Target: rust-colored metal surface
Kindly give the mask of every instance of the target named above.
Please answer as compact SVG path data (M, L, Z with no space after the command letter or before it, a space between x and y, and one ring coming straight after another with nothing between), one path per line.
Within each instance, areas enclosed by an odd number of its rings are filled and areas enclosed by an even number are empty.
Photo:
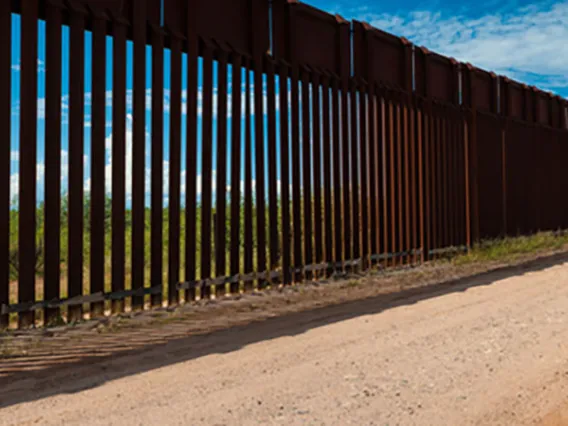
M349 22L338 15L331 15L308 5L294 0L274 0L273 17L274 30L273 37L275 55L292 63L307 65L329 71L343 77L348 77L350 68L349 53ZM321 46L326 46L325 50Z
M136 290L144 289L145 227L145 193L146 111L146 66L147 20L146 2L139 2L132 10L133 66L133 101L132 112L133 118L132 129L133 133L132 140L132 243L131 255L132 288ZM137 310L143 309L144 295L132 297L132 309Z
M289 104L287 95L289 91L289 68L280 62L279 83L280 127L281 191L281 203L282 229L281 233L282 253L283 283L289 285L292 281L292 276L291 269L292 261L291 250L290 203L290 166L289 143Z
M320 84L322 75L316 70L312 75L312 90L311 103L313 134L313 142L312 146L313 152L313 175L314 183L313 187L314 201L314 240L315 262L320 264L323 260L323 236L324 226L323 217L322 194L323 185L322 176L322 133L321 129L323 112L321 108L321 92L322 88Z
M11 165L10 144L5 142L10 140L11 134L11 98L7 95L11 89L11 69L12 65L11 54L11 39L12 35L11 6L10 2L0 2L0 92L4 94L0 99L0 126L1 138L4 142L0 144L0 182L8 182L10 178ZM0 305L10 305L10 266L9 262L10 250L10 186L3 183L0 187ZM0 329L9 326L9 315L0 313Z
M458 64L455 60L430 51L426 47L415 48L415 70L416 92L422 96L455 104L459 104L459 81Z
M242 149L241 120L234 120L231 123L231 210L230 264L230 276L237 276L241 270L240 266L241 256L240 250L241 246L241 222L240 218L241 200L241 170L242 158L241 153ZM231 111L232 117L242 117L242 90L232 90L231 95L232 102ZM242 81L243 70L241 66L242 62L242 56L236 53L232 53L232 81ZM231 293L239 292L239 282L231 283ZM195 256L195 251L193 251L191 256ZM186 268L192 266L186 264ZM190 219L195 220L195 216Z
M217 66L218 90L217 113L217 154L216 177L215 220L215 277L222 277L227 275L226 266L226 202L227 174L227 111L228 107L227 103L228 97L228 53L224 51L220 51ZM216 296L221 297L226 294L226 288L225 283L216 285Z
M526 115L525 98L525 94L524 96L526 86L522 84L502 76L501 81L501 112L506 116L519 119L525 119Z
M38 28L37 22L38 16L38 0L23 0L21 4L21 23L22 33L21 38L20 99L20 149L19 180L19 223L26 224L19 230L18 249L19 255L18 260L20 265L29 265L19 270L18 295L18 302L23 303L35 300L36 292L36 276L35 272L36 258L36 239L35 235L36 219L36 189L37 157L37 78ZM19 314L19 327L34 326L34 312L24 312ZM9 90L3 96L8 96ZM8 185L8 181L3 184Z
M505 234L503 219L503 198L502 169L503 165L502 150L502 135L504 122L500 117L492 114L478 111L477 116L478 129L477 134L477 161L479 169L478 178L478 184L482 195L479 200L479 208L480 238L498 238Z
M46 16L46 128L45 155L46 159L45 182L45 267L44 271L45 285L44 291L46 300L58 298L60 293L61 269L61 153L61 112L62 32L62 2L51 2L47 5ZM96 115L100 112L96 88L100 85L100 68L93 67L93 76L99 76L98 82L93 81L93 132L100 132L100 123ZM52 323L59 317L60 309L46 309L45 316L46 323ZM93 242L92 255L95 259L90 261L95 265L100 257L100 239L95 238ZM97 172L99 168L93 167L93 204L100 194L100 189L95 187L98 177ZM93 166L100 162L100 152L93 143L92 159ZM100 237L104 238L104 229L101 233L94 220L91 226L93 231L98 230ZM96 213L100 208L104 208L104 194L103 202L93 209L93 218L97 218ZM94 32L93 43L93 48L97 49L99 39ZM94 273L100 273L100 268L94 267ZM93 291L97 291L97 285L92 285ZM93 306L93 312L97 312L97 306ZM104 183L102 187L104 192Z
M202 205L201 220L201 263L200 278L203 279L210 277L212 273L212 264L211 260L212 248L212 189L213 135L212 131L213 125L213 46L208 42L204 42L203 47L203 101L202 105L203 113L203 130L202 141L203 145L202 154L202 196L201 201ZM203 287L200 289L205 292L205 297L209 296L210 289ZM249 170L251 166L249 163Z
M412 91L412 46L408 40L390 34L375 28L364 22L354 21L353 26L354 32L353 36L354 42L354 72L370 82L379 83L405 90L409 92Z
M536 112L536 121L537 123L550 126L552 123L552 110L552 98L551 94L543 91L537 90L535 94L536 100L536 104L535 108Z
M463 98L462 102L465 106L470 107L474 106L478 109L494 113L498 113L498 85L497 76L493 73L474 67L470 64L464 64L461 68L462 73L463 91Z
M113 46L113 67L112 120L113 124L112 131L112 216L111 220L112 226L112 242L111 287L113 292L120 292L125 290L125 219L124 214L126 198L125 189L125 180L126 176L125 169L126 142L125 138L126 128L126 35L126 21L115 17L112 24ZM123 300L115 300L112 307L113 313L118 313L124 310Z
M150 275L150 286L161 288L163 284L163 273L164 269L163 254L163 188L164 128L164 90L163 86L164 76L164 33L159 26L151 26L152 62L152 107L151 124L152 128L151 145L151 197L150 206L151 210L150 253L151 270ZM151 295L151 305L155 307L162 305L162 293Z
M421 262L458 252L483 239L568 227L568 184L564 165L568 152L568 102L564 99L436 53L358 21L350 22L294 0L22 0L0 3L0 99L0 131L5 136L0 149L0 326L29 326L104 315L109 307L113 313L162 306L162 294L169 305L328 276L334 273ZM43 216L38 214L38 121L38 19L45 19L46 56L44 237L35 231ZM19 183L17 194L10 191L11 167L11 45L11 38L20 36L22 48L18 145ZM64 210L62 137L64 124L69 129L69 177L68 210ZM70 90L62 94L63 48L69 49ZM92 33L92 57L85 58L86 30ZM11 218L18 216L17 242L10 238ZM85 62L92 68L92 84L84 86ZM64 226L68 226L67 253L60 253ZM69 26L70 45L62 45L63 25ZM21 29L12 28L12 13L21 14ZM85 154L88 158L90 185L85 192ZM108 60L107 36L112 39L112 61ZM91 119L88 127L84 116L89 99ZM112 169L110 191L106 188L107 168ZM90 150L85 150L85 131L90 132ZM69 111L62 109L62 97L69 97Z
M170 38L170 109L169 124L170 128L169 139L169 171L168 194L169 199L168 260L168 299L170 304L179 302L180 295L176 286L179 281L180 267L180 206L181 198L180 194L181 152L181 134L182 96L181 92L182 82L182 56L183 34L173 33ZM205 96L204 94L203 109L206 114L209 110L205 104ZM204 133L204 141L207 139ZM204 129L209 128L204 125ZM206 121L206 115L203 120Z
M303 227L302 231L304 247L304 258L305 264L311 264L313 260L312 223L312 212L313 208L312 199L312 147L313 143L312 134L312 121L310 113L310 70L304 67L301 74L301 105L302 113L301 117L302 129L301 141L302 173L302 178L303 223ZM312 274L308 271L306 278L311 278Z
M95 293L104 291L105 277L105 206L106 120L105 112L106 106L106 27L109 17L104 13L99 12L94 15L92 27L92 90L91 159L91 216L90 278L90 291ZM55 184L56 179L60 182L60 149L61 143L53 143L54 147L53 157L57 159L56 168L53 172L53 180L54 190L60 191L60 186ZM91 305L91 312L93 316L104 316L104 302L97 302ZM58 108L54 103L61 105L60 98L61 88L54 80L52 84L56 91L53 95L54 101L53 109ZM61 118L60 111L54 111L53 125L60 129ZM57 41L52 42L53 45L61 44L61 32L52 34ZM55 201L53 211L59 213L60 209L58 197L53 197ZM61 56L56 54L53 62L61 64ZM59 216L53 223L54 228L59 230ZM60 79L60 68L56 68L54 78ZM54 32L56 26L60 30L60 21L54 24ZM139 280L144 283L143 275ZM54 277L59 278L58 274L54 273ZM56 135L61 133L54 129ZM144 248L144 241L142 241L142 251ZM143 199L145 192L141 190ZM46 260L46 265L52 262ZM46 45L51 46L48 41Z
M276 112L277 108L276 99L276 89L275 68L272 60L268 57L266 66L267 76L267 105L268 127L267 152L268 150L268 187L269 209L269 218L268 222L270 247L269 252L269 259L270 269L274 268L278 263L280 258L280 254L278 214L277 157L277 149Z

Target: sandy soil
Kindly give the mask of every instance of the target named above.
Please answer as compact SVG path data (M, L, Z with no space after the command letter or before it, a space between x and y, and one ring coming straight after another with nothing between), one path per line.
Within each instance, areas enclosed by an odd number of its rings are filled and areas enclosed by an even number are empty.
M0 360L0 424L69 424L254 425L258 424L307 425L393 425L536 424L558 425L567 420L568 374L568 256L561 255L538 261L443 284L408 290L417 282L435 281L440 271L416 271L383 279L381 286L373 285L375 278L317 287L304 294L296 290L233 300L144 320L133 328L111 329L90 326L80 331L57 334L34 340L28 335L12 336L14 346L26 339L25 350ZM313 304L331 305L314 309Z

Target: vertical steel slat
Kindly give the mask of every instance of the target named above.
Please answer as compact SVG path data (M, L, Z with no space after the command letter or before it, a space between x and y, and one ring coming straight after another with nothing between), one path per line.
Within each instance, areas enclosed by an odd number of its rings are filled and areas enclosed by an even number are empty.
M290 284L292 278L290 273L291 259L290 216L290 192L289 179L290 173L289 150L289 130L288 75L288 67L280 62L279 67L279 93L280 115L280 139L281 173L282 233L282 257L283 279L284 284Z
M84 34L85 26L83 10L76 9L71 12L70 27L70 69L69 142L69 234L68 245L69 249L68 258L68 294L70 298L82 295L83 291L83 223L84 141ZM71 306L68 312L68 321L74 321L82 319L82 306Z
M460 213L461 245L466 245L468 242L468 214L469 210L468 203L468 195L467 164L468 160L467 155L466 121L466 118L460 116L460 120L458 128L459 136L458 134L459 147L460 181L460 206L461 208Z
M323 138L323 171L324 201L324 215L325 251L325 260L330 264L333 260L333 220L332 197L332 169L331 156L332 142L330 116L331 111L329 79L329 76L325 75L322 82L322 90Z
M112 292L118 292L124 290L125 284L125 172L126 92L126 26L127 22L120 18L115 17L113 21L113 80L112 103L112 236ZM124 311L124 300L114 300L112 308L113 313L118 313Z
M169 305L179 303L179 292L177 288L180 270L180 213L181 135L181 127L182 53L182 35L171 31L170 36L171 62L170 67L171 79L170 86L170 124L169 147L170 151L169 190L169 208L168 285L168 295Z
M453 192L454 174L453 169L454 163L452 142L453 144L452 126L454 109L448 111L446 118L445 132L446 150L446 162L445 166L446 172L446 189L445 189L447 196L447 225L447 238L446 245L450 247L454 246L454 241L453 237L454 233L453 226L454 222L453 217L455 210L453 203Z
M424 121L424 112L421 105L417 105L416 110L416 119L417 139L416 150L418 165L417 174L418 172L418 216L419 238L418 240L421 251L420 258L420 262L423 263L426 259L425 253L426 249L425 211L425 187L424 164L426 160L424 145L425 141L423 137Z
M397 213L397 230L398 246L396 251L400 252L404 251L404 205L403 182L403 150L404 138L407 134L404 132L403 113L403 104L397 101L396 110L396 150L395 154L396 158L395 164L396 170L396 186L395 193ZM400 264L404 263L405 257L402 255L397 256L397 262Z
M388 219L390 224L389 234L387 234L390 238L390 246L389 253L393 254L397 252L397 229L396 180L396 121L396 107L389 99L388 104L388 114L389 136L387 161L389 161L388 171L389 175L388 184L389 189L388 194L387 201L389 209L389 215ZM393 265L397 265L397 257L393 257L391 263Z
M464 162L463 145L464 143L462 135L463 134L462 127L462 113L460 110L456 116L455 132L456 154L456 211L456 239L459 246L463 246L465 243L465 232L464 228L465 218L465 201L464 192L465 181L463 173L464 173Z
M164 59L164 33L161 27L151 26L152 48L152 105L151 126L152 130L151 141L151 273L150 282L152 287L163 287L163 167L164 145ZM162 294L153 294L151 302L154 307L162 305Z
M453 110L448 122L448 138L449 160L448 165L449 171L448 171L449 213L449 225L450 231L449 240L450 246L457 246L456 235L456 218L457 208L456 197L457 171L456 164L457 156L456 158L455 124L456 112Z
M540 188L547 187L544 181L549 168L544 169L543 164L544 153L547 147L548 143L543 147L539 146L540 139L538 134L542 131L545 141L549 141L543 128L539 128L538 126L534 126L531 130L531 155L527 157L527 163L531 159L533 163L532 171L532 179L531 179L533 195L533 201L532 205L534 213L531 218L536 219L529 231L531 233L545 230L546 208L546 198L549 193L549 187L546 192ZM538 174L537 170L546 170Z
M201 227L201 272L200 279L206 279L211 277L211 233L212 185L211 179L212 175L212 159L213 137L212 133L213 97L213 50L206 40L203 47L203 86L202 90L203 94L203 127L202 134L203 138L202 153L202 204ZM204 285L201 290L201 298L207 298L210 296L210 287Z
M20 93L20 142L19 209L19 224L23 224L19 228L19 264L26 267L19 268L18 298L20 303L31 302L35 300L35 284L36 246L35 242L36 220L36 172L37 150L37 74L38 32L37 28L38 10L37 0L23 0L21 4L21 63L20 76L21 80ZM28 312L19 314L19 327L33 326L34 322L34 312Z
M531 166L524 163L527 156L528 147L527 146L530 140L530 129L525 123L522 127L523 131L522 135L519 133L520 138L516 145L518 152L518 161L519 173L517 178L519 187L525 188L525 193L524 197L519 191L518 198L518 232L523 235L526 233L527 225L527 209L526 200L532 203L530 187L530 168L525 166ZM474 239L474 233L472 229L472 244L478 242L478 238ZM527 170L523 174L521 170ZM477 224L473 219L472 217L472 222ZM477 149L477 142L475 146ZM472 176L471 180L474 180Z
M507 235L507 167L507 157L506 140L508 128L508 121L504 118L502 122L501 139L501 175L503 194L502 200L503 212L503 224L501 229L501 233L503 236ZM558 212L560 217L563 217L561 208ZM456 219L456 227L459 225ZM456 126L456 134L457 132L457 124ZM557 182L561 180L560 179L555 181ZM556 157L557 159L563 157ZM561 195L560 198L564 198Z
M347 261L353 259L352 240L351 228L352 224L352 215L350 203L351 192L350 188L351 184L350 167L350 139L349 100L350 89L348 80L342 79L341 84L341 113L338 117L341 121L341 138L342 178L343 212L342 216L343 242L344 260Z
M358 179L360 170L358 155L359 153L359 141L358 126L359 128L357 93L358 88L355 81L351 79L351 85L349 93L350 99L351 145L351 178L349 183L351 188L351 200L352 232L352 246L351 251L353 259L358 259L360 256L360 229L359 222L359 194L360 188Z
M187 106L186 127L186 175L185 226L186 230L185 239L185 281L195 281L197 264L196 258L197 246L197 197L197 126L198 120L197 116L198 80L198 58L199 42L196 30L196 14L192 8L188 6L187 15L187 91L186 102ZM192 288L185 291L185 301L195 300L196 289Z
M409 253L411 249L411 232L412 230L410 212L411 208L410 191L410 175L409 166L410 144L411 130L409 117L410 113L410 109L407 97L405 94L403 108L404 150L403 154L404 158L403 163L403 180L404 202L404 220L405 224L404 231L405 240L404 251ZM413 263L410 254L405 255L406 263Z
M241 130L242 112L241 107L242 95L241 97L242 90L241 86L242 82L242 60L240 55L232 53L232 77L231 96L232 100L231 127L231 220L230 259L230 275L235 277L240 271L240 249L241 245L240 237L241 205L241 194L240 190L241 184ZM239 282L231 283L231 293L239 293Z
M452 219L451 217L452 227L452 245L459 246L458 238L459 232L458 228L459 218L458 190L459 180L458 157L458 144L457 138L458 132L457 124L459 115L459 111L454 111L450 125L451 136L450 140L451 156L452 160L451 167L451 191L450 200L452 205L451 209Z
M441 151L442 159L442 177L441 181L442 185L443 211L443 228L444 230L443 247L447 247L450 245L449 236L450 219L449 214L449 184L448 177L449 179L448 171L450 158L449 154L448 133L448 112L446 109L444 113L441 124L442 124L442 147Z
M439 107L439 114L437 126L438 136L438 148L437 152L438 166L437 170L438 174L438 193L439 213L438 217L439 231L439 247L442 248L446 247L446 234L447 228L446 205L445 189L446 185L445 174L446 161L445 126L445 116L446 112L444 107Z
M380 245L379 242L380 235L378 211L379 194L377 170L380 169L378 162L378 143L377 132L378 128L377 111L377 98L375 92L375 86L372 84L368 86L368 91L367 95L369 124L368 127L368 158L369 156L368 167L369 203L369 212L370 218L369 222L370 228L370 255L378 254ZM371 264L376 263L372 260Z
M368 182L369 176L368 172L369 166L368 150L369 136L367 124L369 95L368 88L361 84L359 94L359 118L360 126L359 137L360 149L359 156L360 160L359 165L361 176L361 211L360 215L362 232L361 237L361 243L362 249L361 253L363 260L363 270L369 266L369 237L370 233L369 226L369 205Z
M267 58L267 65L266 69L267 79L267 104L268 126L268 184L269 206L269 249L270 253L269 266L270 270L274 269L278 264L280 258L279 247L278 210L277 171L276 119L276 90L275 83L274 64L271 58Z
M314 195L314 230L315 252L315 263L321 263L323 259L322 234L322 228L324 225L322 214L322 173L321 154L322 150L321 131L321 121L322 117L320 91L320 75L317 71L312 73L312 115L313 137L313 160L314 182L314 187L313 191Z
M423 183L423 188L422 193L424 198L423 221L423 231L425 235L422 254L423 258L422 260L426 261L430 259L429 252L432 247L432 233L431 194L431 140L431 119L432 117L430 105L428 104L423 105L423 128L422 126L423 132L422 136L423 140L423 149L421 153L423 157L422 169Z
M244 164L245 173L244 190L244 272L247 274L253 271L253 212L252 189L252 159L251 155L252 145L251 112L251 94L250 59L247 58L245 68L246 75L245 84L245 144L244 149L245 153ZM245 290L248 291L253 288L253 282L245 282Z
M131 262L132 290L144 288L145 218L145 135L146 126L145 121L146 107L145 103L146 97L146 46L147 38L146 1L141 1L132 10L133 65L133 118L132 157L132 219ZM144 296L132 296L132 310L143 310Z
M516 192L513 183L513 178L515 159L516 157L514 152L510 146L510 141L512 138L516 127L510 118L506 118L507 123L506 126L507 131L505 135L505 147L507 162L505 170L505 184L507 188L507 196L506 200L507 206L507 227L505 231L507 236L514 234L515 224L514 205L516 201ZM465 156L463 151L464 149L465 141L460 138L460 150L459 154L463 162ZM460 203L464 202L463 199L465 190L462 187L460 195ZM460 123L459 131L462 132L463 120ZM460 238L464 239L463 229L461 231ZM461 226L463 227L463 222L460 222ZM459 177L463 176L463 170L462 173Z
M255 128L254 132L255 138L255 187L256 203L257 263L256 268L258 272L262 272L266 270L266 229L265 206L265 187L264 154L265 150L264 145L264 93L262 55L256 55L254 63L254 108L255 112L254 117ZM258 285L261 289L265 285L265 281L259 280Z
M377 187L377 225L379 229L377 237L377 253L388 254L388 231L387 196L387 176L388 170L387 165L388 119L387 108L382 91L377 88L377 101L376 111L377 121L376 125L377 141L376 151L377 161L376 175ZM382 264L387 265L386 259Z
M105 111L106 107L106 34L107 16L97 11L93 16L92 23L92 50L91 54L92 70L92 100L91 157L91 226L90 235L91 240L90 255L90 293L104 292L105 272L105 171L106 157L105 153L106 125ZM91 305L91 315L96 316L104 316L104 302L98 302ZM60 37L56 43L61 44ZM48 49L50 43L48 39L47 44ZM61 62L60 58L55 61Z
M291 119L292 145L291 149L292 155L291 161L292 173L292 198L293 202L292 206L293 226L294 259L293 264L294 269L303 266L302 245L301 200L301 171L300 164L301 160L300 153L300 143L299 104L300 100L299 95L299 71L297 67L293 67L291 78L291 107L292 115ZM301 274L294 273L295 282L301 280Z
M438 214L437 181L437 158L436 153L438 149L438 142L436 129L437 127L437 116L432 108L430 131L430 169L431 173L430 180L431 185L430 189L431 203L430 201L431 209L431 225L432 229L431 234L431 245L430 249L435 249L439 248L437 228Z
M409 166L410 170L410 188L411 210L411 233L412 235L410 248L414 250L411 260L414 264L419 260L416 251L420 246L420 239L419 235L420 229L418 214L419 204L417 189L418 182L417 165L417 155L419 155L417 149L417 117L414 99L412 98L410 102L409 111L410 133L410 162Z
M343 234L342 227L342 221L343 219L341 205L341 178L340 153L341 155L340 134L339 91L338 84L338 79L334 78L332 84L332 111L333 143L332 147L333 151L333 163L332 167L333 171L333 207L334 219L333 224L334 234L334 259L336 263L341 263L343 258L342 253L343 246L342 239Z
M437 180L437 158L436 154L438 149L438 142L436 129L437 125L437 116L433 107L430 122L430 159L431 165L430 169L431 173L430 180L430 194L431 198L430 202L431 208L431 225L432 229L431 234L431 245L430 249L435 249L439 248L438 241L437 225L438 217Z
M470 119L468 123L467 136L467 165L468 169L467 180L468 189L467 200L468 233L467 244L470 248L474 242L478 242L479 238L479 195L478 180L477 137L477 113L474 108L470 114Z
M310 105L310 76L308 71L304 69L302 73L302 145L303 187L303 210L304 215L303 219L304 227L304 264L309 265L312 263L313 255L312 212L311 187L312 176L311 175L311 128ZM312 273L308 272L305 278L311 279Z
M376 207L376 225L377 229L376 244L377 245L375 254L384 254L388 253L388 246L385 244L387 240L386 217L386 184L385 179L386 169L385 164L386 127L384 99L381 90L376 86L374 91L375 99L375 120L374 118L375 134L374 157L376 160L375 165L374 178L376 185L376 199L375 203Z
M446 225L444 213L444 188L445 184L444 179L444 150L443 115L444 111L440 108L438 108L438 116L436 120L436 138L437 142L436 157L436 173L437 171L436 181L438 185L436 190L438 197L437 196L438 226L438 248L443 248L445 244L444 238Z
M391 176L393 168L391 164L391 156L393 135L392 110L392 106L389 100L384 96L382 100L383 118L382 134L383 142L383 158L381 174L383 178L383 244L384 253L388 254L393 252L392 247L392 239L394 234L391 223L392 219L391 210ZM385 266L392 264L392 260L385 260Z
M11 127L11 49L12 31L11 2L0 2L0 132L0 139L4 142L0 142L0 182L4 183L0 188L0 306L10 304L10 267L9 263L10 245L10 185L5 184L10 181L11 157L10 153ZM0 314L0 330L9 326L9 316Z
M44 300L51 300L60 297L60 285L61 273L60 269L61 235L61 127L62 63L62 12L63 4L56 1L50 1L46 6L46 79L45 166L45 226L44 233L45 243ZM45 309L45 323L48 325L55 322L59 315L59 309ZM93 129L95 125L93 113ZM93 89L93 97L95 93Z
M220 50L218 58L218 72L217 129L217 136L216 197L216 212L215 217L216 221L215 232L215 273L217 277L226 276L226 203L227 169L227 77L227 53ZM226 286L222 284L215 287L216 297L223 297L226 293Z

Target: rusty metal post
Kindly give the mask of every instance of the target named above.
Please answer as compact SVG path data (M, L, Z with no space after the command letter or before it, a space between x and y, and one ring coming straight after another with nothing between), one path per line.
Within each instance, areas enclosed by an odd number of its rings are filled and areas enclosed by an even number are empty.
M469 230L468 235L467 246L470 247L475 243L479 241L479 198L478 175L477 131L477 116L475 100L472 98L476 90L475 79L471 72L473 68L470 64L466 64L468 72L469 78L466 84L468 84L469 92L472 96L470 100L470 104L465 106L470 107L469 114L469 119L467 123L468 130L467 135L467 148L468 170L467 180L468 182L468 202L469 206L468 213L469 217L468 224Z
M46 107L45 158L46 162L45 179L45 227L44 234L45 242L44 299L51 300L60 298L60 286L61 272L60 268L61 236L61 116L62 29L62 13L65 6L62 1L52 0L46 5ZM48 324L56 322L59 316L59 309L46 309L44 323ZM91 285L91 291L96 291L96 286ZM104 238L104 232L100 235Z
M132 107L133 121L132 128L133 132L132 141L132 227L131 269L132 282L131 288L135 290L142 289L145 281L144 272L145 232L145 186L146 104L146 58L147 30L147 19L146 0L136 2L136 6L132 8L132 13L130 17L133 43L133 103ZM132 296L132 310L143 310L144 296Z
M268 138L268 177L269 213L269 243L270 247L269 252L270 256L269 267L270 271L277 266L280 258L280 253L278 217L278 199L277 176L277 162L276 121L276 88L274 64L271 57L266 57L267 91Z
M92 25L92 90L91 164L91 206L90 289L91 293L104 292L105 276L105 187L106 121L105 117L106 101L106 29L109 17L103 11L91 7ZM91 305L91 315L95 317L104 315L104 302L98 302ZM60 80L60 68L58 68L56 78ZM60 102L60 89L55 97ZM59 34L55 43L61 44ZM61 59L54 59L60 63ZM58 115L56 120L61 120ZM50 44L48 40L47 44L48 48Z
M151 221L150 250L151 264L150 281L151 287L158 287L162 288L163 284L163 170L164 145L163 141L164 117L164 90L163 86L164 76L164 38L165 34L162 28L156 25L151 25L152 51L152 108L151 125L152 129L151 144ZM151 303L153 307L162 306L162 291L158 294L152 295Z
M125 179L125 158L126 152L125 148L126 118L126 35L128 22L122 16L114 14L112 18L113 52L113 70L112 117L113 126L112 131L112 231L112 274L111 283L113 292L123 291L125 287ZM124 309L124 300L114 300L112 308L112 313L121 313Z
M11 123L11 97L10 93L11 83L11 37L12 29L11 2L0 2L0 122L1 142L0 146L0 182L4 183L0 185L0 306L10 304L10 266L9 262L10 248L9 244L10 232L10 185L5 184L10 178L11 157L10 153ZM9 315L0 313L0 330L9 327Z
M186 229L185 242L185 278L187 282L195 280L196 276L197 262L196 258L197 246L197 143L198 104L198 69L199 43L197 31L197 24L199 20L196 11L198 5L197 0L190 0L187 4L187 9L185 18L186 24L185 32L187 51L187 105L186 128L186 176L185 225ZM185 292L185 301L195 300L196 294L196 288L191 288Z
M231 276L237 275L240 271L240 257L241 237L240 239L241 219L240 215L241 211L241 159L242 139L241 134L242 108L241 104L242 98L242 89L239 83L238 87L233 83L231 91L232 102L231 143L231 226L230 251L230 272ZM242 56L234 51L232 55L232 82L242 82L243 71L242 70ZM231 283L231 293L235 294L239 292L239 282Z
M213 138L212 130L213 124L213 64L214 46L208 39L202 39L203 58L202 107L203 113L202 118L203 122L202 145L202 177L201 230L201 262L200 279L205 280L211 278L211 254L212 243L211 239L212 229L212 182ZM201 288L201 298L204 299L210 298L211 287L204 285Z
M215 277L223 277L227 275L226 266L226 193L227 169L227 113L228 73L228 53L225 49L221 49L218 54L217 69L218 88L217 89L217 152L216 181L216 191L215 200L216 204L215 227ZM226 293L226 284L217 284L215 287L216 297L223 297Z

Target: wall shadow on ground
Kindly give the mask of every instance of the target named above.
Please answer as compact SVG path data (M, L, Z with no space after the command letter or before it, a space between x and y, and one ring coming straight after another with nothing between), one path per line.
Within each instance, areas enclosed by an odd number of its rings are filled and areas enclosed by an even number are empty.
M131 349L125 350L124 333L103 335L96 335L89 339L69 341L69 347L56 351L46 349L45 353L37 352L30 356L9 360L0 360L0 371L4 372L0 380L0 408L62 394L74 393L100 386L109 381L198 358L212 354L227 354L254 343L286 336L295 336L312 329L360 316L376 314L386 310L409 305L428 299L466 290L473 287L490 285L500 280L546 269L553 266L568 262L568 253L561 253L514 266L506 267L457 280L449 281L429 286L281 316L209 333L178 338L183 333L184 321L173 323L153 331L146 329L128 331L128 345Z

